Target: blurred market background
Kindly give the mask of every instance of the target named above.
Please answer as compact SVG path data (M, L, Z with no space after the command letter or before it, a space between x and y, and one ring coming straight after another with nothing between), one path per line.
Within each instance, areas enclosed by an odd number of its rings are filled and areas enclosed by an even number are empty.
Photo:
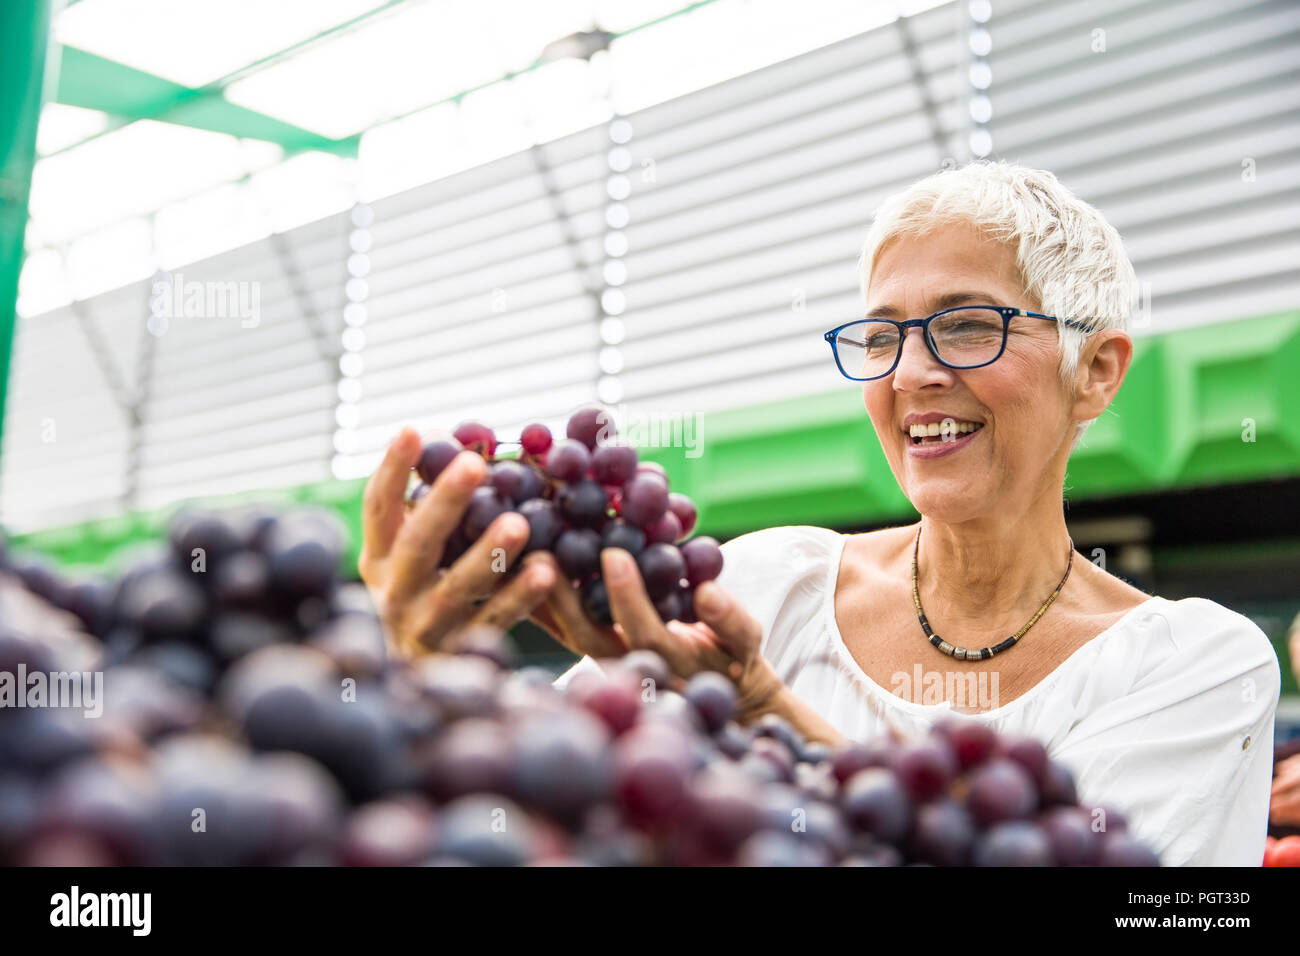
M510 437L529 420L560 424L575 407L598 400L625 416L688 424L666 445L647 450L702 507L701 531L724 538L769 525L810 523L850 531L915 520L889 471L855 387L839 377L820 334L860 311L856 258L873 210L885 196L943 167L986 156L1047 168L1106 215L1125 237L1143 288L1135 360L1118 400L1070 460L1067 515L1076 546L1144 589L1166 597L1205 596L1251 616L1274 639L1285 681L1278 736L1300 734L1287 630L1300 606L1300 7L1291 0L999 0L995 2L556 0L38 0L0 5L0 367L4 370L0 513L12 549L44 552L72 572L108 565L127 545L159 535L180 502L310 502L338 510L359 542L360 488L398 426L449 427L472 416ZM537 634L520 634L533 659L559 666L566 658Z

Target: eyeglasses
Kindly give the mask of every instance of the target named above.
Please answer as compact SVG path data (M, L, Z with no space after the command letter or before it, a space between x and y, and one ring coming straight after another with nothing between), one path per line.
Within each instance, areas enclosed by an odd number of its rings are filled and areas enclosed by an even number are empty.
M926 318L897 322L885 319L870 319L851 322L824 333L840 372L852 381L869 381L885 377L894 372L901 358L903 345L908 328L919 327L931 352L943 366L960 370L979 368L994 363L1005 350L1010 321L1019 316L1056 322L1087 331L1093 331L1090 325L1070 319L1062 319L1016 308L991 306L963 306L937 312Z

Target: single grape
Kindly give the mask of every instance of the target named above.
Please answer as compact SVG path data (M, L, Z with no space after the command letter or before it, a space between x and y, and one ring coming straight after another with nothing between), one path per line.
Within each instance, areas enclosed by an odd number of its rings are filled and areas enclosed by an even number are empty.
M905 789L892 770L881 767L870 767L856 773L845 782L841 798L841 807L853 827L857 830L893 844L899 844L909 832L912 820L912 808Z
M169 530L169 538L178 561L188 567L196 556L196 550L203 553L206 566L210 569L220 564L225 557L239 550L243 545L238 528L224 515L186 508L174 517Z
M646 544L646 535L644 531L620 519L615 519L605 525L602 535L602 548L619 548L628 552L634 557L638 556Z
M1128 830L1127 818L1121 811L1110 805L1102 804L1097 806L1086 808L1089 813L1095 827L1102 833L1108 836L1127 834Z
M1049 760L1046 748L1037 740L1030 737L1018 736L1006 736L1001 739L999 748L1002 755L1024 767L1035 781L1041 783L1045 778Z
M639 649L629 653L618 661L618 667L632 674L641 682L650 681L649 686L666 689L670 686L670 671L667 664L661 655L654 651L646 649Z
M1077 793L1073 775L1068 768L1058 762L1050 761L1047 765L1041 785L1042 802L1045 807L1060 805L1070 806L1077 803Z
M993 755L997 742L997 736L987 725L971 721L955 725L947 734L961 768L966 770L981 764Z
M674 543L683 537L680 519L670 510L664 513L660 519L645 529L647 538L650 543Z
M898 751L893 761L893 768L913 799L919 804L932 799L944 791L957 774L958 768L956 760L946 742L936 736L927 740L907 746Z
M649 596L653 601L675 592L681 578L686 575L686 566L680 551L673 544L649 544L638 557L637 562Z
M552 445L552 436L549 430L544 424L534 423L525 427L521 434L521 447L525 454L536 457L544 455Z
M688 786L691 772L685 739L663 731L661 726L643 724L629 731L620 738L615 751L614 788L618 804L629 822L640 829L652 831L680 822L689 805Z
M669 510L678 517L682 528L681 537L689 536L693 532L697 522L698 514L695 504L687 495L673 491L669 496Z
M459 443L445 440L437 440L424 445L416 467L417 473L422 482L432 485L438 476L455 458L463 449Z
M465 422L458 426L453 433L454 437L459 441L464 448L478 453L489 461L494 456L497 445L497 440L492 429L485 425L475 422Z
M498 712L497 692L502 682L502 675L494 662L475 655L459 654L440 658L429 658L421 661L416 675L418 691L435 704L440 712L449 720L458 720L471 717L492 717Z
M262 553L245 549L230 556L219 565L211 576L212 595L219 604L229 608L252 609L265 605L270 599L271 578L269 562Z
M704 671L693 676L687 683L682 694L700 715L709 733L719 732L734 716L738 698L736 689L732 681L720 673L709 671Z
M605 445L596 449L592 457L591 465L595 479L603 484L622 486L635 474L638 461L636 450L630 446L620 445Z
M352 813L343 831L339 851L341 863L346 866L412 866L424 860L433 850L435 833L433 808L425 801L411 794L367 803Z
M528 465L523 465L520 477L520 485L517 495L513 500L517 503L544 496L546 490L544 477L535 467Z
M832 772L829 763L835 751L829 744L814 741L807 744L800 758L801 762L819 766L826 763L827 772Z
M102 637L106 634L112 622L112 603L113 583L107 576L91 575L72 582L68 587L66 608L78 617L88 633ZM0 672L5 669L0 663Z
M796 757L793 749L774 737L757 736L750 746L749 756L770 763L776 770L779 780L790 784L794 780Z
M607 445L616 434L616 430L611 414L604 409L596 407L587 407L575 412L568 421L566 428L566 437L579 441L589 449L594 451L597 447Z
M667 485L652 477L638 474L626 483L623 488L621 511L622 516L631 523L643 528L647 528L659 520L668 509L668 494Z
M513 753L511 738L505 726L493 720L473 717L457 721L439 736L433 738L417 757L420 779L425 789L436 799L444 802L477 792L503 792L509 783Z
M830 865L831 857L825 847L801 834L778 830L764 830L748 838L737 851L736 865L744 867L821 867Z
M461 527L467 541L472 543L478 539L492 522L509 509L507 503L491 485L484 485L477 488L472 492Z
M732 760L739 760L746 755L754 738L751 732L744 728L733 720L726 723L714 736L715 742L721 752Z
M584 580L599 570L600 564L599 556L601 544L600 535L591 528L565 530L556 540L553 553L562 571L571 580Z
M909 839L909 857L938 866L956 867L969 865L969 856L976 837L976 827L967 809L960 804L945 797L924 804L917 810L915 824Z
M523 493L530 469L516 461L507 459L491 464L488 469L488 481L503 499L513 502L527 500Z
M566 439L552 445L546 456L545 467L548 474L559 481L574 482L581 480L586 474L590 466L590 452L582 443L571 439Z
M515 802L500 794L479 793L461 797L446 804L439 817L437 832L437 859L478 866L520 866L526 863L533 852L534 828L527 812Z
M1024 820L1011 820L998 823L977 839L972 852L973 865L979 867L1031 866L1051 866L1055 864L1049 838L1039 826Z
M598 576L589 581L582 587L582 605L587 616L596 624L607 627L612 625L614 621L607 590L603 579Z
M686 828L699 849L728 858L751 836L763 827L763 811L751 779L732 765L724 762L710 766L696 776L691 785L691 812Z
M1056 865L1065 866L1095 866L1102 851L1103 835L1093 831L1087 811L1075 806L1058 806L1046 812L1041 819L1041 825L1051 844Z
M1151 850L1127 835L1127 834L1113 836L1103 841L1098 865L1108 867L1159 867L1160 863L1158 856Z
M448 568L468 550L472 542L466 537L462 528L458 526L450 534L445 544L439 563L439 568Z
M969 807L977 822L984 828L1005 821L1026 819L1038 809L1039 796L1033 779L1021 765L1006 758L994 758L975 771L970 780L970 788L967 798Z
M523 802L568 823L578 820L587 809L603 800L613 790L614 768L609 747L610 735L602 720L584 710L575 708L539 718L520 727L516 736L511 791Z
M640 461L637 466L636 471L637 475L647 474L657 478L667 487L669 483L667 473L664 467L657 462L651 461Z
M849 743L836 750L831 758L833 774L842 785L858 771L873 767L889 767L892 751L879 741L866 743Z
M673 590L652 602L662 622L680 620L683 616L682 598L679 590Z
M565 486L559 496L560 510L565 519L571 524L578 527L601 528L605 522L608 503L604 488L597 482L587 478Z
M168 569L159 569L132 580L120 596L121 622L136 629L146 642L164 641L174 639L191 640L197 638L203 625L207 610L207 602L203 591L194 580L199 575Z
M578 673L566 688L566 696L602 719L611 733L617 736L629 731L637 723L641 706L640 694L641 688L633 676L626 672L611 671L603 674Z
M529 538L522 552L526 554L541 550L550 551L563 530L563 521L554 502L541 498L534 498L523 502L517 510L528 521L530 529Z
M688 585L679 584L677 595L679 600L680 607L678 620L684 623L692 624L700 622L694 604L694 590Z
M704 582L714 580L720 575L723 565L723 556L717 541L711 537L701 536L687 541L679 547L686 569L685 576L691 586L695 587Z
M902 854L894 847L888 844L873 840L863 841L863 845L855 850L854 854L844 859L840 865L845 866L888 867L900 867L904 865Z
M788 720L775 713L767 713L754 724L754 728L756 737L772 737L784 743L794 756L799 757L803 752L806 743L803 737Z

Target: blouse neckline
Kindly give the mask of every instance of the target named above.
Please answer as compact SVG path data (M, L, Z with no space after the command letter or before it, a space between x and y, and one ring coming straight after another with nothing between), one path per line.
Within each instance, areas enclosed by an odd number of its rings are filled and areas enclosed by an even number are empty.
M1044 688L1054 683L1072 662L1086 651L1094 654L1103 639L1122 629L1134 616L1164 599L1156 595L1130 609L1118 620L1079 647L1055 668L1024 693L1002 706L982 711L969 712L956 710L946 701L939 704L918 704L889 691L869 676L849 651L838 625L834 603L842 559L848 535L832 531L838 540L828 564L824 589L824 620L829 631L833 648L853 674L871 693L888 699L891 704L911 713L922 715L949 713L965 718L990 719L1002 716L1040 694Z

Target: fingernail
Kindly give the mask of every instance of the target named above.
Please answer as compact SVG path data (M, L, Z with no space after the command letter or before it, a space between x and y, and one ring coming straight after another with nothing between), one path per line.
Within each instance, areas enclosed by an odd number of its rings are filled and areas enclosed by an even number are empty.
M527 570L530 584L538 590L548 591L554 582L554 576L550 568L546 563L535 562Z
M611 581L622 581L629 577L632 569L632 559L630 553L620 548L605 548L601 553L606 578Z
M720 615L728 609L729 602L724 592L712 582L706 582L696 589L695 596L696 606L702 613L712 616Z
M454 459L452 465L456 470L456 475L458 482L465 483L472 482L477 484L483 476L484 470L482 457L475 452L469 451L462 451Z
M508 512L499 518L500 524L499 535L502 540L514 540L528 535L530 527L526 519L521 515L515 512Z

